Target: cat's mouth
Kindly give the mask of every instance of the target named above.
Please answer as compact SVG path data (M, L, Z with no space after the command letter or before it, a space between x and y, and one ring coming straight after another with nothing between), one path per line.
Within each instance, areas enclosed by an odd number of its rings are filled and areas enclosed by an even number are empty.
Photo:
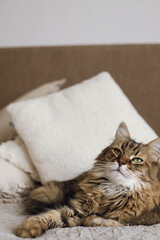
M121 174L125 177L125 176L121 170L121 168L119 167L115 170L113 171L116 171Z
M121 177L123 176L125 178L129 178L131 174L128 173L128 170L126 165L119 166L119 164L115 163L117 164L112 165L111 169L114 174L116 174L115 176L115 178L117 174L117 178L118 176L118 174L120 178Z
M117 171L121 173L123 175L124 175L119 167Z

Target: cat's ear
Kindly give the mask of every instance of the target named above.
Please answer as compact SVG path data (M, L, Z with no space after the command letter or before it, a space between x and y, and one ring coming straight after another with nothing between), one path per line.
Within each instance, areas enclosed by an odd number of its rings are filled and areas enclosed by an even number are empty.
M157 138L148 143L147 145L149 148L149 149L152 153L154 155L158 157L159 160L160 158L160 137Z
M130 138L130 136L129 131L127 125L123 122L121 122L118 127L117 132L116 130L115 141L116 139L119 140L125 140Z

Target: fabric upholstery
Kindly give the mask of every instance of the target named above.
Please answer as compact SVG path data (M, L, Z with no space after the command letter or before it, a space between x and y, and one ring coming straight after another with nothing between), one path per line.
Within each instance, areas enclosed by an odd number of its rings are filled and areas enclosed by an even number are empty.
M5 48L0 49L0 88L1 92L0 103L0 107L3 107L13 100L30 90L37 87L42 84L51 81L65 77L68 79L66 86L72 85L90 77L102 71L108 71L112 75L136 108L144 118L160 136L160 126L159 122L160 116L159 106L160 100L160 96L159 92L160 86L160 44L150 45L141 45L116 45L78 46L56 47L40 47L18 48Z

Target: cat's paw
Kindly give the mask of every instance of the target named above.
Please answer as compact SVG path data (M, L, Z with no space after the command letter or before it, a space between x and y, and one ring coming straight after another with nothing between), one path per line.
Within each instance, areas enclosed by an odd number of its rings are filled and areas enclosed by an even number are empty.
M41 219L37 217L31 217L23 221L21 225L18 227L17 232L17 236L24 238L33 238L41 236L42 233L47 230L45 225L43 221L41 221Z
M107 227L111 227L122 226L122 224L115 220L110 219L96 218L98 219L94 219L93 223L97 225L98 226L99 225L100 226Z
M103 222L102 220L101 226L114 227L118 226L122 226L124 225L115 220L109 219L105 219L108 220Z
M88 226L86 227L94 226L92 227L96 226L111 227L122 226L122 224L115 220L103 218L104 217L100 217L96 215L91 215L85 218L84 219L82 223L83 226Z

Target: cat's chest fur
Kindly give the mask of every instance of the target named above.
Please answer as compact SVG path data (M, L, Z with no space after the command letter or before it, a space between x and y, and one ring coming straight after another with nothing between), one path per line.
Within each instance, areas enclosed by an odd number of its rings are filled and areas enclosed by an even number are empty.
M155 203L159 201L159 196L155 194L149 189L142 189L138 192L139 191L132 191L128 188L121 185L116 186L109 182L105 182L99 184L83 185L83 189L77 195L74 204L78 210L80 214L85 216L91 214L96 214L102 216L106 218L110 218L115 219L123 223L128 223L134 218L139 216L145 211L150 211L155 207Z

